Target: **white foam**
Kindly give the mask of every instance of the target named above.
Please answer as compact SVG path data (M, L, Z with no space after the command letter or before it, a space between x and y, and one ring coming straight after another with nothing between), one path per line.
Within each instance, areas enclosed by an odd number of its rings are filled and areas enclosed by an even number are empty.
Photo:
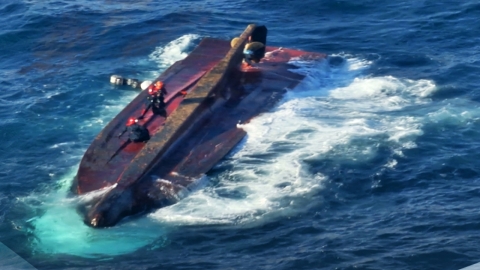
M435 89L433 82L426 80L412 81L414 80L401 80L388 75L384 77L364 78L355 78L353 82L348 86L335 89L331 94L333 98L345 100L345 105L358 107L359 110L377 111L392 111L400 109L410 105L428 102L428 99L423 99L430 95ZM357 103L360 99L363 103L354 105L353 103Z
M480 119L480 110L476 109L465 111L465 107L472 108L478 108L478 102L467 99L456 98L448 100L448 103L441 103L437 106L436 110L431 110L427 114L428 120L435 124L450 125L458 125L465 126L477 121Z
M277 108L254 119L250 123L239 126L248 132L248 136L237 151L219 166L233 169L220 173L217 177L218 184L195 193L173 206L157 210L150 217L163 223L172 224L241 224L245 226L251 226L273 218L284 217L300 212L309 204L311 196L322 188L322 183L329 176L309 170L308 160L320 160L327 157L346 162L362 163L376 156L379 145L388 146L396 155L402 155L402 150L416 147L415 140L422 132L422 118L411 116L400 111L410 106L429 103L428 97L435 89L433 82L426 80L410 80L395 78L391 76L377 77L362 77L361 73L367 68L370 62L343 55L346 59L345 65L331 66L326 63L293 62L301 67L294 71L307 75L306 79L293 91L288 94ZM384 166L392 169L398 162L394 159L389 159Z
M101 189L92 191L81 195L76 197L75 196L75 200L78 200L78 202L83 203L87 203L95 199L100 197L105 194L109 191L113 189L117 186L117 183L114 184Z
M193 34L188 34L170 42L165 46L160 46L156 48L154 52L149 55L149 59L157 63L160 71L164 70L176 62L185 58L190 50L194 41L199 39L200 36ZM157 77L161 72L155 72L152 77L153 78Z

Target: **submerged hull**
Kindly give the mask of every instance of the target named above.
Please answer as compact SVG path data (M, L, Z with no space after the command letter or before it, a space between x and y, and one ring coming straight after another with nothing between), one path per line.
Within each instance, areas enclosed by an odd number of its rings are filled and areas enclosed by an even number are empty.
M85 212L87 224L100 227L113 225L123 217L154 207L164 206L175 202L234 147L247 133L237 126L270 109L286 90L294 88L304 77L289 70L296 68L288 63L292 58L321 59L326 55L281 48L267 47L267 54L260 63L253 67L242 64L242 49L255 27L251 25L241 36L242 41L231 49L228 41L205 38L192 53L183 60L176 63L162 74L158 79L165 82L167 107L167 118L149 113L145 117L141 123L147 127L152 137L147 143L128 143L116 136L123 128L128 117L140 115L146 104L147 92L142 92L118 115L113 119L95 139L86 152L81 162L73 189L78 195L114 185L108 193L90 206ZM185 96L178 93L183 90L189 93Z

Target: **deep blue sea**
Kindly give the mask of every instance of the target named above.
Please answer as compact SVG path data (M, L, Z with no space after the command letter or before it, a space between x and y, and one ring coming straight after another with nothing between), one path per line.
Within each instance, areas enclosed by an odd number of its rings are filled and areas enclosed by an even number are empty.
M457 269L480 262L480 26L480 2L471 0L458 1L408 0L398 1L310 0L296 1L246 0L163 0L1 0L0 8L0 241L38 269ZM275 108L245 125L248 135L235 150L206 175L206 186L178 203L108 229L93 229L85 226L75 209L79 199L69 196L69 189L83 154L98 132L138 94L134 91L116 88L109 83L110 74L118 74L143 80L155 78L176 61L183 59L205 36L228 40L240 34L250 22L265 25L270 29L267 44L329 54L330 61L295 63L306 79L282 99Z

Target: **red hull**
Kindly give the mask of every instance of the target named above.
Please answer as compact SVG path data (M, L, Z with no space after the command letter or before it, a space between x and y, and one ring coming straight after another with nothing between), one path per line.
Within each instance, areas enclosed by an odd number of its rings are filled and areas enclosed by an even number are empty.
M143 91L118 114L97 136L87 150L83 157L78 170L76 182L76 193L82 194L109 186L116 183L121 174L145 145L145 143L130 143L121 151L116 153L126 142L127 134L118 139L117 135L124 129L127 118L140 116L146 105L147 91ZM179 105L185 96L177 94L182 90L191 90L199 78L219 62L229 50L229 46L218 46L219 40L205 38L192 53L182 61L178 61L157 78L165 83L167 107L167 118ZM151 109L139 123L145 125L152 135L162 129L166 119L159 115L153 115Z
M130 194L138 200L130 203L132 199L128 199L128 213L138 212L146 204L157 206L172 203L171 198L189 186L206 173L232 149L247 133L236 125L240 122L245 123L263 112L270 110L288 89L292 89L305 77L289 70L296 68L288 61L298 57L306 59L323 59L326 55L295 50L267 47L267 55L253 68L242 63L242 49L255 26L249 26L241 37L243 41L231 49L230 42L207 38L185 59L176 63L162 74L158 79L164 81L167 92L167 118L149 113L145 117L140 123L147 127L152 137L147 143L130 143L125 147L125 140L116 137L123 130L126 120L132 116L139 116L146 105L145 101L148 94L144 91L113 119L95 139L84 155L79 168L74 189L77 194L82 194L116 184L116 187L99 202L88 215L86 223L97 225L98 218L105 211L97 209L112 207L120 194ZM178 93L183 90L188 90L186 97ZM116 217L106 224L113 224L118 221ZM163 181L151 181L152 176Z

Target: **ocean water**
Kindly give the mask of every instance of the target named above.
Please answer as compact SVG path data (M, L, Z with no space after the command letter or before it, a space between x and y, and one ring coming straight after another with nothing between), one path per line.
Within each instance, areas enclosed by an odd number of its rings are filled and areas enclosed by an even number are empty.
M3 0L0 7L0 241L38 269L458 269L480 261L480 142L479 80L480 4L476 1L402 1L390 2L369 0L243 1L171 1ZM144 80L154 78L176 61L182 59L205 37L230 39L242 32L249 23L264 24L270 29L267 44L329 54L329 60L321 62L294 62L306 79L283 98L275 108L243 126L249 135L205 177L204 186L175 205L161 209L113 228L95 230L85 226L74 209L79 201L89 199L69 196L69 189L83 154L95 136L138 93L115 88L108 83L111 73Z

